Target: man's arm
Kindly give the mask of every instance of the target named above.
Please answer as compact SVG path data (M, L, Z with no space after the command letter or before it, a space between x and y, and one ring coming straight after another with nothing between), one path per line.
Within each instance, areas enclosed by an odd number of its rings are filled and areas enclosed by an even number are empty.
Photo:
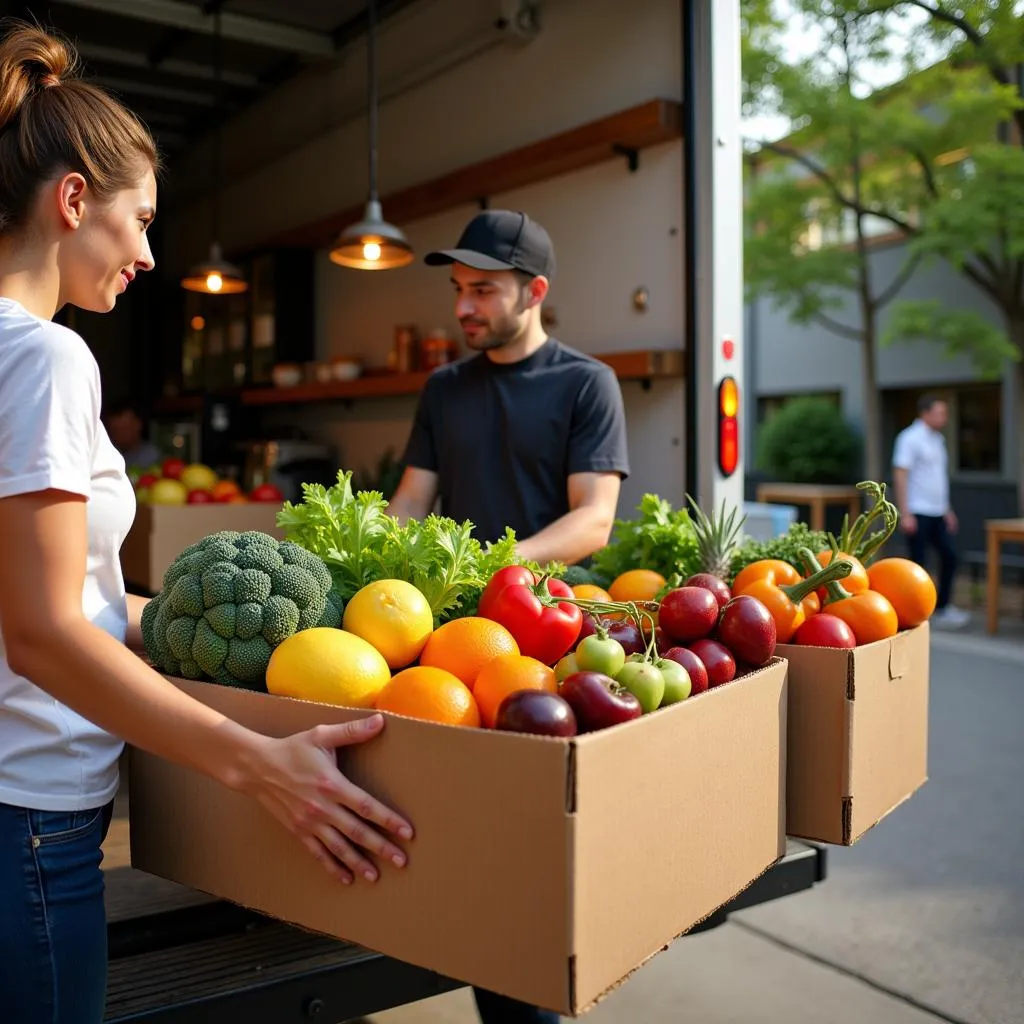
M621 483L620 474L613 472L582 472L568 476L568 495L570 511L532 536L521 540L517 546L517 553L521 558L543 564L554 561L572 564L592 554L607 543L613 526Z
M410 519L421 520L432 511L438 494L438 475L431 471L411 466L406 468L395 492L389 503L388 512L399 520L403 526Z

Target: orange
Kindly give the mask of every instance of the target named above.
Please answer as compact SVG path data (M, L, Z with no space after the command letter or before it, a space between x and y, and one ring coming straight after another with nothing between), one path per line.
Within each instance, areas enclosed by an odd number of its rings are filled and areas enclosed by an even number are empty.
M434 631L427 641L419 660L421 665L443 669L453 674L473 691L480 670L494 658L500 655L519 655L519 647L511 633L501 624L487 618L476 616L468 616L449 621Z
M344 611L342 627L369 642L383 655L391 669L402 669L417 660L433 629L433 617L430 605L422 593L412 583L399 579L381 579L365 585L351 597Z
M414 718L450 725L479 727L481 719L479 709L470 690L455 676L439 668L415 666L397 673L377 696L376 709Z
M612 600L611 595L605 590L593 584L580 584L572 587L574 596L582 600L588 600L608 602Z
M478 674L473 693L480 710L483 725L493 729L500 704L508 694L522 690L540 690L557 693L557 682L554 670L536 659L518 654L505 654L491 660Z
M209 491L215 499L223 499L240 493L240 488L238 484L230 479L220 479Z
M665 585L666 581L664 577L656 571L645 569L633 569L620 574L611 584L608 591L614 601L618 602L633 601L653 601L660 589Z
M897 613L899 630L914 628L931 617L937 604L937 592L935 584L928 572L921 566L908 559L899 557L888 557L875 562L866 570L871 590L887 598Z

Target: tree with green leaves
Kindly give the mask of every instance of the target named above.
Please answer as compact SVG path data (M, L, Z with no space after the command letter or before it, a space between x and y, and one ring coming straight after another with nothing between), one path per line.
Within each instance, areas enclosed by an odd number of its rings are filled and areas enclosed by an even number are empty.
M895 298L921 259L909 254L894 280L878 280L870 258L871 206L885 200L905 155L891 154L891 141L904 110L866 100L867 79L878 62L893 59L885 16L864 17L850 5L819 0L795 0L792 6L809 19L821 35L812 55L800 61L786 61L778 50L780 33L772 15L760 6L757 25L747 23L747 109L784 113L795 129L781 141L763 140L748 160L747 232L745 270L749 295L770 297L798 324L816 323L860 346L864 403L864 455L866 476L881 480L880 414L876 370L881 311Z
M1024 162L1022 148L1021 64L1024 60L1024 23L1011 0L958 4L954 16L937 0L789 0L789 12L803 17L820 40L809 58L790 60L780 47L782 6L767 0L745 0L744 81L746 111L784 114L794 128L783 140L761 140L750 155L746 265L749 293L772 296L798 322L816 322L861 344L863 358L866 474L881 478L880 419L875 371L876 343L920 336L942 343L948 352L967 352L983 373L994 375L1024 351ZM965 274L992 299L1005 318L1002 331L981 315L931 302L897 301L901 288L923 261L943 259ZM870 258L870 236L889 229L907 238L902 267L890 280L877 281ZM880 90L871 85L880 68L898 67L895 83ZM838 320L835 313L852 299L856 315L853 323ZM879 314L893 302L885 338L879 336Z

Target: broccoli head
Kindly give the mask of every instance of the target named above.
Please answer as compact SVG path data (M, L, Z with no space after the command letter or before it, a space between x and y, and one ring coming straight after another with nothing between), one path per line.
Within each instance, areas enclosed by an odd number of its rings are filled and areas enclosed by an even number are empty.
M192 679L207 679L227 685L263 690L267 666L273 649L295 632L318 626L341 627L343 602L331 588L332 578L323 560L293 542L280 542L265 533L224 531L209 536L182 551L165 573L162 591L147 604L142 615L142 632L146 652L160 671Z

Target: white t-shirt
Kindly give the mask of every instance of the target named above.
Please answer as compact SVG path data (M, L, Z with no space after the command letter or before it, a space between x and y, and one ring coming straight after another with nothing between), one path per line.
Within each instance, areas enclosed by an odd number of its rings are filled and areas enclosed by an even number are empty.
M123 642L127 623L125 590L119 562L119 548L135 517L135 496L126 475L124 459L110 441L100 420L101 398L99 367L83 339L66 327L35 317L13 300L0 297L0 498L54 488L87 498L88 554L81 606L87 619ZM70 811L91 809L109 801L116 794L121 740L94 725L9 668L0 637L0 802L41 810Z
M913 515L942 516L949 510L949 486L947 449L943 435L930 427L920 418L896 436L893 461L894 468L907 470L907 499L908 511Z

